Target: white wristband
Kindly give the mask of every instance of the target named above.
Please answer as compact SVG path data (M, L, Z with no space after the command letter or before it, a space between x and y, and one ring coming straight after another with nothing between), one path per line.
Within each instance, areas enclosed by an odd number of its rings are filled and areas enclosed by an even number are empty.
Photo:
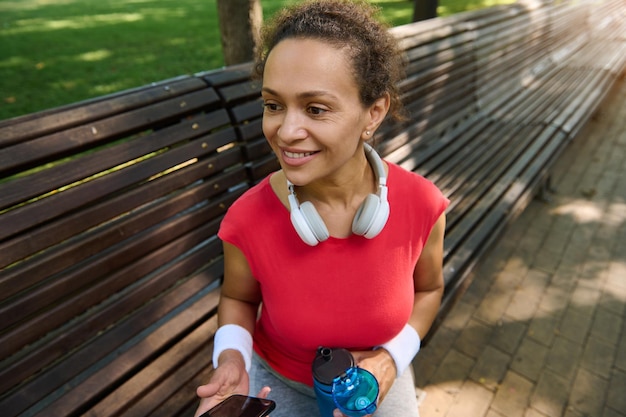
M253 342L251 334L244 327L233 324L227 324L218 329L214 337L214 342L213 355L212 359L214 368L218 368L218 360L220 355L224 350L231 349L239 351L242 354L245 364L246 371L249 372L251 368Z
M401 376L411 363L414 357L416 356L420 349L421 341L420 337L416 330L410 325L406 324L402 331L391 340L377 347L386 349L394 360L397 371L397 377Z

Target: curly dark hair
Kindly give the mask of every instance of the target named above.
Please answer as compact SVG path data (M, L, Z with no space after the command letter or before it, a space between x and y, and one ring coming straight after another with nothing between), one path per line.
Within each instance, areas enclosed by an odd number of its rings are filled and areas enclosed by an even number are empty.
M267 57L273 48L283 40L291 38L303 38L316 39L327 42L339 48L345 48L350 53L355 77L360 93L360 99L364 106L369 106L386 93L390 94L391 102L389 114L395 119L403 120L402 106L398 89L398 83L404 75L404 61L398 48L396 39L388 32L388 27L379 20L379 9L362 0L314 0L290 6L278 13L263 29L261 35L261 44L258 49L255 70L257 76L262 77Z

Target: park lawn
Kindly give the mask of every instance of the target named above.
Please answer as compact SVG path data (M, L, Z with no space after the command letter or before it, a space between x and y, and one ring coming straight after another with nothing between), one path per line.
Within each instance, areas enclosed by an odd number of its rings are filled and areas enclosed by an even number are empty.
M147 84L185 74L190 74L223 66L216 10L216 0L0 0L0 120ZM392 25L409 24L412 14L412 2L405 0L371 0L381 6L384 18ZM508 0L440 0L439 15L445 15L512 1ZM293 3L298 0L261 0L266 19L284 4Z

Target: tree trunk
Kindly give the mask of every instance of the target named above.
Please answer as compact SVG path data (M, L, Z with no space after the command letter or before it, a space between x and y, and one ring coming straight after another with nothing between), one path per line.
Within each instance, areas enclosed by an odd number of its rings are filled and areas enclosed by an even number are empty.
M219 22L224 59L225 65L231 65L239 63L251 61L254 56L254 50L259 41L259 33L263 18L260 0L217 0L218 18Z
M414 0L414 6L413 21L415 22L432 18L437 17L438 0Z

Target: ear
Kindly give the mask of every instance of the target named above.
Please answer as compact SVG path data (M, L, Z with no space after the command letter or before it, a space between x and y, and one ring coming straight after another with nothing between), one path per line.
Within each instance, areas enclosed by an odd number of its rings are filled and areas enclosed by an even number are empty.
M362 134L363 140L368 140L372 138L374 133L378 128L381 124L385 118L389 110L390 106L390 97L389 93L385 93L385 94L374 102L367 110L367 122L364 130Z

